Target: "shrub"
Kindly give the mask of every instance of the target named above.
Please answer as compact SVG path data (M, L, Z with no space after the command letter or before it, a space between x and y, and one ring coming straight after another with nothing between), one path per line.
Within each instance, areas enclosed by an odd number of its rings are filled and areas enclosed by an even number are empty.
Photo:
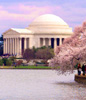
M2 61L5 66L6 66L7 58L3 58Z
M11 59L5 58L3 58L2 61L5 66L11 66L12 64L12 63Z
M19 60L16 62L16 66L18 66L22 64L23 62L23 60Z
M0 66L4 65L3 64L3 62L1 58L0 60Z
M15 61L16 57L12 56L11 58L10 56L10 59L13 63Z
M33 50L28 48L28 49L25 50L23 54L23 58L27 60L27 62L30 60L35 58L35 54Z
M45 49L40 49L36 52L35 56L37 57L35 58L47 60L52 58L53 56L53 54L49 51L51 50L47 48Z
M6 65L9 66L13 65L12 64L12 60L11 59L7 59L6 61Z

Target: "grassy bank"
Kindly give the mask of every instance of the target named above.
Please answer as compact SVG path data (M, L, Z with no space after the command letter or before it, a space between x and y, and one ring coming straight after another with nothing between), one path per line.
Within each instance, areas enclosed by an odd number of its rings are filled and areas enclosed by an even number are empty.
M17 67L13 66L0 66L0 68L7 69L51 69L51 67L45 66L34 66L30 65L32 66L15 66Z

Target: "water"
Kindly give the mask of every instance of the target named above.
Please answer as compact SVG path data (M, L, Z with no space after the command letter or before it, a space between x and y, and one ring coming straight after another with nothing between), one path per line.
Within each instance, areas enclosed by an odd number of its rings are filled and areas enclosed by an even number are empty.
M86 100L86 86L75 82L74 79L74 74L69 75L65 76L66 75L60 75L58 76L56 71L48 70L0 70L0 100Z

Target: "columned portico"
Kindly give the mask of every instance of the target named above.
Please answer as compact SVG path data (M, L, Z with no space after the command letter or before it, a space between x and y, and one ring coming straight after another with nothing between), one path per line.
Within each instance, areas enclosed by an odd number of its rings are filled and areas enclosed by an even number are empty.
M14 37L16 38L4 38L4 54L10 54L13 55L11 54L16 55L20 55L22 52L22 38L18 38ZM24 38L24 50L28 48L29 48L29 38Z
M50 46L52 47L51 44L52 46L51 41L52 41L51 38L54 39L53 46L54 44L54 48L56 48L56 46L62 45L62 38L60 38L56 37L58 38L54 37L56 38L52 37L50 38L42 38L38 39L40 40L39 43L40 41L40 46L47 46L45 47Z
M24 48L25 51L25 49L27 49L28 48L30 44L28 44L32 41L29 41L29 38L24 38L22 37L18 38L20 37L16 37L12 38L4 38L4 54L8 54L6 53L11 54L18 56L22 54L22 51L23 49L21 48ZM52 48L51 44L52 45L51 43L52 39L51 38L55 39L54 40L54 47L55 49L57 45L58 46L62 44L63 40L63 38L60 38L56 37L58 38L54 37L56 38L52 37L50 38L39 38L38 47L45 46L51 46ZM22 38L23 40L24 42L23 41L22 43ZM25 43L23 45L22 44L23 43ZM59 40L59 41L58 42L58 40ZM22 46L25 46L23 47Z

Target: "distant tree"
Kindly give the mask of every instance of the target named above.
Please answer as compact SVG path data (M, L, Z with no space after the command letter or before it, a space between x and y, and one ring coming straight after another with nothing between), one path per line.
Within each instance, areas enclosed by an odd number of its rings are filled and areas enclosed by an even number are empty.
M35 55L35 54L33 50L28 48L28 49L25 50L23 54L23 58L27 60L28 61L32 59L34 59Z
M36 53L38 50L42 49L46 49L47 48L51 49L51 47L49 45L48 47L44 46L36 48L33 46L32 50Z
M3 35L1 35L0 40L1 41L3 42Z
M62 73L64 73L68 71L71 72L73 72L74 66L78 63L82 63L82 65L85 61L86 63L86 21L84 22L83 22L82 26L75 27L74 32L74 34L70 37L65 39L62 45L57 47L55 51L55 55L54 58L52 58L49 64L51 66L54 68L58 69L58 66L60 66L60 70L58 70Z
M35 57L39 59L43 59L47 60L52 58L53 56L52 51L51 53L50 49L46 48L47 49L40 49L36 52L35 56L37 56Z
M0 41L0 56L3 55L3 36L1 34Z
M3 62L1 58L0 60L0 66L4 65L3 64Z

